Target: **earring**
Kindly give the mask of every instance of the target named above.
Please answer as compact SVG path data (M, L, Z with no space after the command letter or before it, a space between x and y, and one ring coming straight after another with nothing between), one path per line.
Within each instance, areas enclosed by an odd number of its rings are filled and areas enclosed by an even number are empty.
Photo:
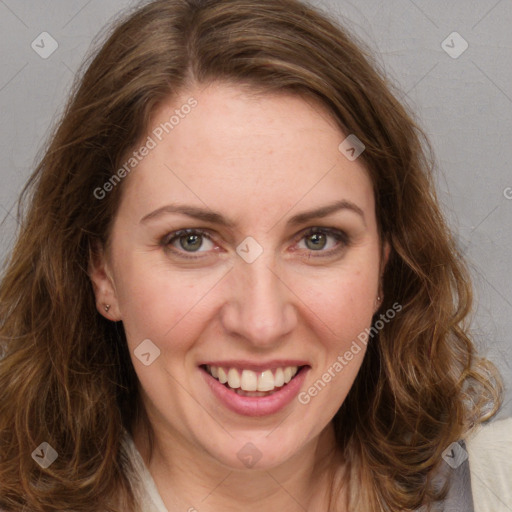
M108 304L104 306L105 312L109 313L108 312L110 308L111 306L111 305Z

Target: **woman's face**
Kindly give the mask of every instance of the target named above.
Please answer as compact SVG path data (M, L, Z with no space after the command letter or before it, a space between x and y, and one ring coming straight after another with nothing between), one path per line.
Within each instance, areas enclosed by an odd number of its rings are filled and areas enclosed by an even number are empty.
M343 402L359 370L364 354L364 343L356 352L353 342L370 324L377 307L381 261L372 184L360 160L349 161L337 148L345 137L321 106L290 95L249 96L238 88L217 84L162 104L152 120L151 130L142 141L149 151L137 151L141 161L125 180L121 202L113 227L107 258L92 273L100 310L109 318L123 322L133 363L141 385L142 397L155 432L179 445L237 469L257 463L259 468L270 468L298 455L321 434ZM172 129L157 130L174 115ZM112 304L108 314L102 310L105 303Z

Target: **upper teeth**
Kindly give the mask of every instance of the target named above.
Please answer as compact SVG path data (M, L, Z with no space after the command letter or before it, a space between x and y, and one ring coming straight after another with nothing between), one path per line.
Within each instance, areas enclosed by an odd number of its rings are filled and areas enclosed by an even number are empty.
M207 365L206 368L209 373L223 384L228 383L229 387L236 389L240 388L245 391L258 391L262 392L271 391L288 383L294 377L298 370L298 366L291 366L282 368L278 368L273 371L269 369L261 372L256 372L246 369L240 370L233 368L228 369L221 367Z

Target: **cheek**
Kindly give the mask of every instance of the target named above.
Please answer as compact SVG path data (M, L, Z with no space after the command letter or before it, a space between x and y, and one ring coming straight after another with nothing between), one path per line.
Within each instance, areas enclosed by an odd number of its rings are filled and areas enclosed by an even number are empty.
M370 327L374 310L374 301L377 288L376 272L349 272L345 274L340 272L336 279L315 280L314 285L309 290L308 298L304 301L307 305L301 312L306 315L315 335L310 342L309 351L317 355L316 364L303 391L299 396L299 402L311 408L321 417L331 419L342 404L350 390L362 364L366 351L367 333Z
M223 273L218 271L199 276L193 272L173 271L160 263L151 264L135 260L126 262L119 270L119 285L116 290L123 323L129 344L132 348L145 339L150 339L163 349L172 343L172 351L179 351L181 346L187 346L187 341L199 326L197 320L206 314L205 309L208 303L206 299L209 292L222 277Z
M362 331L370 325L374 310L377 287L377 280L376 273L369 271L355 271L340 272L334 276L326 276L316 279L307 286L305 281L298 295L304 297L304 302L310 311L311 320L324 331L326 335L320 338L334 348L347 344Z

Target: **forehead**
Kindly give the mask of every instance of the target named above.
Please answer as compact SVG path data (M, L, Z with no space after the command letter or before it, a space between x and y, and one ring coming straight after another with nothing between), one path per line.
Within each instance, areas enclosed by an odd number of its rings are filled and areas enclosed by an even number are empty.
M214 84L207 87L194 89L161 103L153 116L143 143L151 137L153 147L132 172L124 185L123 202L129 202L131 209L141 212L178 201L225 212L227 216L240 219L250 224L265 219L266 223L281 217L295 206L305 209L322 205L335 200L346 199L357 203L363 210L374 211L373 186L361 160L350 161L341 154L338 147L345 137L328 112L320 103L291 94L248 94L244 89L222 84Z

